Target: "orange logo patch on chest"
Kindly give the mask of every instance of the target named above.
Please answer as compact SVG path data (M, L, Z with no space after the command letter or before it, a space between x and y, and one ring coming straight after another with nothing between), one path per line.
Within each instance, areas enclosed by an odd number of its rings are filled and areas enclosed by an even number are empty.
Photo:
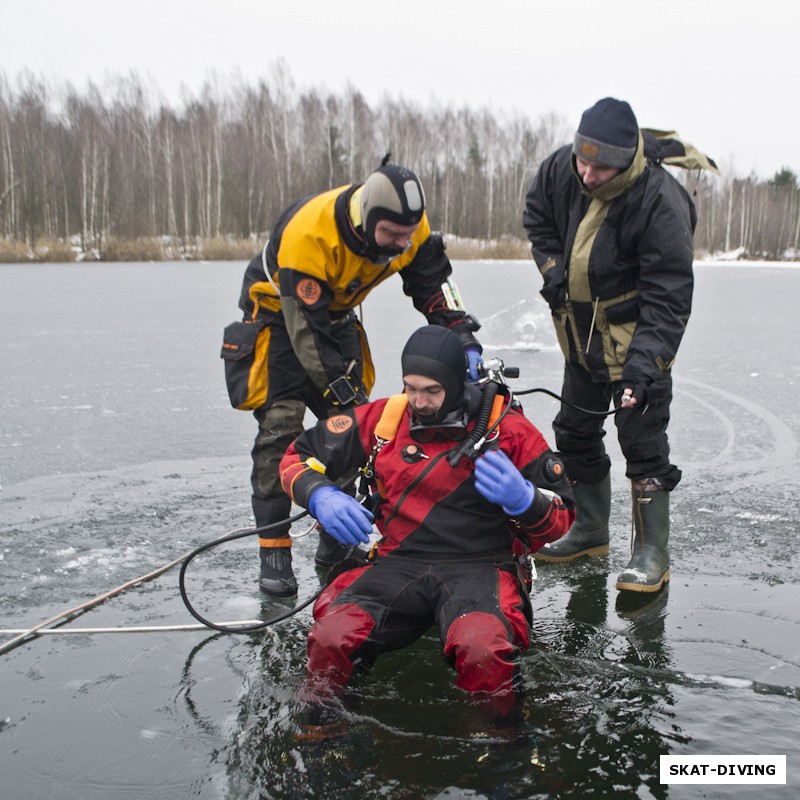
M304 278L298 282L296 289L296 293L299 299L306 305L312 305L318 301L322 293L322 289L318 281L311 278Z
M337 434L343 433L350 429L353 423L353 419L346 415L337 415L327 419L325 424L327 429L332 433Z

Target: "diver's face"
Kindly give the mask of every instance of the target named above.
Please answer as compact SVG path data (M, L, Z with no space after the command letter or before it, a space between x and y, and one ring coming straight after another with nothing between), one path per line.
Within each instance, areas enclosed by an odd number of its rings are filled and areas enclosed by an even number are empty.
M374 235L375 242L379 248L389 248L396 249L402 252L410 245L412 235L416 232L419 227L419 223L412 225L400 225L387 220L379 220L375 226Z
M443 385L432 379L419 375L411 374L403 377L404 387L412 412L419 417L433 416L440 410L445 400L446 392Z

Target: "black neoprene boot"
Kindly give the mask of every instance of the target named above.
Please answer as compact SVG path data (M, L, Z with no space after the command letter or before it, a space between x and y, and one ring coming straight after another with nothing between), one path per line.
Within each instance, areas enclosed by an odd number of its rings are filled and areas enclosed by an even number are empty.
M257 528L288 520L285 524L259 534L260 573L259 584L261 591L270 596L281 597L297 595L297 584L292 568L291 542L288 519L291 508L291 502L287 495L262 498L252 496L253 509Z
M618 577L616 585L617 590L641 592L657 592L670 578L668 544L670 526L669 513L669 492L662 489L646 491L648 482L634 481L632 485L633 538L631 559L627 567Z
M345 559L349 552L351 558L367 560L368 552L365 548L359 546L354 549L341 543L323 529L321 525L317 525L316 528L319 535L319 541L315 556L315 565L322 567L329 567ZM354 551L350 554L351 549Z
M611 494L611 483L609 473L599 483L577 482L572 486L576 502L576 520L563 537L546 545L533 555L535 559L547 562L567 562L582 556L597 556L606 555L609 550L609 525Z

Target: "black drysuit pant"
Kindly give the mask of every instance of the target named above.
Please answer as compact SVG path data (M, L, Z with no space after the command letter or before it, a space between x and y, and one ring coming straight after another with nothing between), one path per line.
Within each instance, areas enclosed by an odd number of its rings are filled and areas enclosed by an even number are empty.
M612 403L615 408L620 405L623 386L622 381L608 382L594 382L588 371L579 365L566 362L562 390L562 406L553 423L556 445L570 480L591 483L600 482L609 471L611 463L603 442L606 417L587 414L567 404L572 404L591 411L607 412ZM658 479L664 489L670 492L681 480L681 471L669 461L670 451L667 433L672 395L671 375L667 372L663 379L649 388L647 398L633 408L617 412L614 416L620 447L627 463L626 474L630 480Z

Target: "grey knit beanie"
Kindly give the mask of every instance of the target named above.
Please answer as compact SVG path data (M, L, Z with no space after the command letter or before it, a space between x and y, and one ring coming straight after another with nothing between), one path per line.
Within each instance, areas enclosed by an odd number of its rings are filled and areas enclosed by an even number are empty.
M609 167L624 169L631 164L637 149L639 137L639 130L636 118L629 104L611 97L602 99L583 113L573 145L573 153L586 161Z

